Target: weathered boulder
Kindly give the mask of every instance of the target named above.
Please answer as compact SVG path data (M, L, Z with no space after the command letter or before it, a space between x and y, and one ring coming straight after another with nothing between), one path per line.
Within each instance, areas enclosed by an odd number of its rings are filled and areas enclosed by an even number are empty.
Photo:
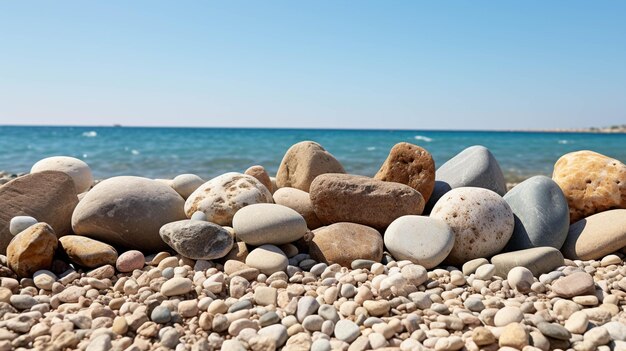
M309 243L309 252L312 258L318 261L326 263L337 263L345 267L350 267L353 260L364 259L378 262L382 259L383 249L383 239L379 232L375 229L367 226L354 223L336 223L316 230L312 239Z
M87 237L75 235L68 235L60 238L59 241L60 245L71 261L81 266L89 268L95 268L106 265L115 265L118 256L117 252L112 246Z
M14 237L7 247L7 262L9 267L20 277L32 277L35 272L44 269L49 269L52 263L55 251L57 248L58 242L57 237L52 227L45 223L38 223L28 228Z
M426 150L416 145L404 142L394 145L387 158L379 170L373 178L384 181L398 182L409 186L420 192L420 193L427 202L433 192L435 181L435 164L431 154Z
M361 176L342 174L324 174L317 177L311 185L310 197L316 214L323 224L329 224L343 222L351 222L365 225L380 229L386 228L393 220L404 215L418 215L422 213L424 206L424 199L418 191L406 185L393 182L386 182Z
M178 253L185 257L198 260L212 260L226 256L232 248L234 243L233 236L223 227L216 224L204 221L188 220L181 220L163 225L160 230L160 235L163 240L167 244Z
M554 166L553 179L561 188L567 199L570 210L570 223L573 223L585 217L611 209L626 208L626 165L617 160L595 152L585 150L569 153L561 157Z
M85 192L92 186L94 181L91 169L84 161L73 157L61 156L54 156L52 157L45 158L35 163L31 169L31 173L37 173L45 171L59 171L68 174L73 179L77 194Z
M212 179L202 185L191 194L185 203L184 207L186 215L190 218L197 210L205 213L208 221L221 225L231 226L234 215L238 210L248 205L259 203L272 203L273 199L269 190L260 182L255 178L251 176L234 172L230 172Z
M279 188L284 187L293 187L308 192L312 182L317 176L327 173L345 173L343 166L336 160L334 156L327 151L318 143L311 141L302 141L290 147L284 156L279 167L276 177L276 183Z

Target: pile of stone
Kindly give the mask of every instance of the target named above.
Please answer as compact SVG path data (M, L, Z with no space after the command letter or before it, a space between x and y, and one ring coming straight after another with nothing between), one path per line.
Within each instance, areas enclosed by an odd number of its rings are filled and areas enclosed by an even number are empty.
M424 148L406 143L396 144L374 178L347 174L338 160L316 142L301 142L288 149L274 179L262 166L254 166L242 173L229 172L207 181L188 173L170 180L123 176L104 180L95 185L90 167L82 161L68 157L52 157L36 162L31 171L0 186L0 254L0 319L0 349L148 350L153 348L184 350L365 349L442 350L511 348L522 350L626 348L626 325L623 305L626 294L626 268L621 250L626 246L626 166L619 161L587 150L561 156L555 165L553 177L535 176L508 190L500 167L488 148L471 146L435 170L433 158Z

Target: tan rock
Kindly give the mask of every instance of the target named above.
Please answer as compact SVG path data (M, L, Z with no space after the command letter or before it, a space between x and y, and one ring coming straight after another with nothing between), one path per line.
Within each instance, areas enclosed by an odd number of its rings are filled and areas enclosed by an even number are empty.
M84 267L94 268L109 264L114 266L118 257L117 251L112 246L93 239L82 236L74 235L68 235L59 239L60 244L72 262Z
M263 203L273 203L272 195L266 187L254 177L236 172L230 172L221 175L210 180L202 185L191 194L185 203L184 208L188 217L192 216L194 212L200 211L205 213L208 221L225 226L230 226L234 215L238 210L250 204Z
M425 201L428 201L433 191L435 183L435 163L430 153L419 146L404 142L394 145L387 158L374 178L384 181L398 182L410 186L421 193Z
M573 259L590 260L595 259L599 259L626 246L626 209L616 209L595 214L581 220L571 225L565 242L561 250L566 258Z
M570 212L570 223L574 223L581 219L606 210L620 208L626 208L626 165L619 161L595 152L585 150L569 153L561 157L554 166L553 179L561 188L568 201Z
M375 229L367 226L354 223L337 223L321 228L315 231L313 239L309 242L309 252L312 258L320 262L331 263L336 263L349 268L353 260L360 259L366 259L378 262L382 259L383 247L383 239L379 232Z
M71 233L71 216L78 202L78 198L72 178L65 173L57 171L44 171L22 176L0 186L0 230L0 254L5 254L7 246L13 237L9 230L9 224L11 219L16 216L33 216L37 221L47 223L52 227L55 233L59 236Z
M288 187L284 187L277 190L273 195L275 203L288 207L294 210L304 217L308 228L312 230L320 227L322 224L315 212L309 195L307 192L294 188Z
M328 224L342 222L358 223L380 229L384 229L397 218L406 215L418 215L422 213L425 204L424 199L420 193L407 185L391 182L386 182L362 176L342 174L326 174L318 176L311 185L310 197L316 214L323 224Z
M312 182L317 176L327 173L345 173L343 166L327 151L318 143L311 141L302 141L290 147L283 158L279 167L276 177L276 182L279 188L286 187L293 187L308 192Z
M512 347L521 350L524 346L528 345L529 337L528 333L522 324L518 323L511 323L506 326L502 331L502 333L499 339L499 347Z
M271 192L273 192L273 188L271 180L268 173L267 172L264 167L259 165L255 165L248 168L244 173L244 174L249 175L255 178L260 182Z
M51 226L45 223L38 223L17 234L7 247L7 256L8 266L20 277L31 277L36 271L44 269L49 269L52 263L53 257L58 244L57 236Z

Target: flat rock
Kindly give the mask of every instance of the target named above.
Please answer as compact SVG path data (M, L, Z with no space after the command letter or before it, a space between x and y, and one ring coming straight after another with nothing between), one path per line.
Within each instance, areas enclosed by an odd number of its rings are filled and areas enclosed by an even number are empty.
M454 233L448 224L444 220L421 216L408 215L400 217L392 222L386 230L384 236L384 240L385 246L394 257L398 260L409 260L414 263L421 265L428 269L433 268L442 262L448 255L452 249L455 241Z
M191 194L185 203L184 208L188 217L191 217L197 210L205 213L208 221L225 226L230 226L234 215L237 211L246 206L259 203L272 203L273 199L269 190L260 182L255 178L251 176L234 172L229 172L212 179L202 185Z
M591 275L585 272L576 272L558 279L552 283L552 291L561 297L570 298L576 296L591 294L594 295L594 281Z
M250 267L258 269L262 273L268 276L276 272L283 271L287 268L288 262L287 256L277 247L273 245L263 245L256 248L249 253L246 258L245 263Z
M253 204L243 208L236 213L233 218L233 228L238 238L248 244L257 246L264 244L270 244L279 245L293 242L303 237L308 231L307 224L304 218L296 211L286 206L275 204Z
M431 154L423 148L406 142L402 142L393 146L387 158L374 178L380 180L401 183L409 186L420 192L420 193L427 202L433 191L435 183L435 164Z
M475 258L489 257L500 252L505 246L512 234L514 226L514 218L510 207L498 194L488 189L472 187L460 187L452 190L443 196L433 208L430 217L445 221L451 228L455 235L455 243L446 261L452 264L460 265Z
M44 269L49 269L52 263L53 259L58 243L57 237L52 227L45 223L38 223L28 228L17 235L14 238L9 244L7 248L7 262L9 267L20 277L24 277L31 278L35 272Z
M511 251L520 250L534 247L549 246L560 249L566 239L569 227L569 207L561 189L552 179L544 176L534 176L517 185L504 196L504 200L510 205L515 217L515 225L513 234L504 250Z
M187 278L179 277L174 277L164 282L161 287L160 292L165 296L170 296L183 295L193 290L193 285L191 280Z
M149 252L156 252L168 248L159 235L161 225L186 218L183 209L184 201L180 195L167 185L157 181L145 178L130 176L121 176L107 179L99 183L85 195L76 208L72 217L72 227L76 234L90 237L114 245Z
M550 272L559 267L564 265L564 258L560 251L552 247L539 247L528 249L504 253L496 255L491 258L491 263L496 266L496 275L503 277L507 276L510 270L518 266L524 267L530 270L536 278L541 274Z
M163 225L160 230L160 235L163 240L167 244L178 253L185 257L197 260L211 260L221 258L227 255L233 246L234 240L230 232L225 229L221 226L210 222L193 220L181 220Z
M572 259L579 259L584 260L599 259L626 246L626 209L615 209L592 215L575 223L570 226L566 241L561 249L565 257Z
M452 189L462 187L477 187L491 190L502 196L507 192L506 183L501 169L497 161L491 152L485 146L475 145L465 149L442 165L437 169L435 179L435 187L426 207L426 213L429 213L429 211L444 194Z
M61 236L71 233L71 217L78 200L75 186L71 177L63 172L53 171L44 171L36 173L25 175L0 186L0 235L0 254L5 254L7 246L13 237L10 232L10 220L17 216L31 216L41 222L48 223L53 229L57 236Z
M95 268L109 264L114 266L118 257L117 251L112 246L87 237L74 235L67 235L59 239L59 243L71 261L81 266L89 268Z
M563 156L555 163L553 174L554 181L560 186L568 201L570 212L570 222L573 223L594 214L611 209L626 208L626 166L620 161L595 152L585 150L569 153Z
M292 209L299 213L305 220L308 228L312 230L321 227L323 225L315 213L309 194L307 192L294 188L288 187L284 187L276 190L273 194L274 202Z
M323 224L329 224L343 222L351 222L365 225L380 229L384 229L397 218L404 215L418 215L422 213L424 206L424 199L418 191L404 184L383 181L361 176L342 174L324 174L317 177L311 185L310 197L316 214Z
M383 240L379 232L375 229L367 226L354 223L337 223L315 230L313 238L309 243L309 252L312 258L320 262L329 263L337 263L345 267L350 267L353 261L359 259L364 259L378 262L382 259L383 249Z
M286 187L290 187L309 192L310 185L317 176L327 173L345 173L344 168L334 156L327 151L318 143L311 141L302 141L290 147L284 156L279 166L276 176L276 183L279 188Z
M32 167L30 173L39 173L45 171L59 171L65 173L71 177L74 183L77 194L85 192L92 186L94 181L91 169L88 164L81 160L73 157L61 156L55 156L51 157L45 158L35 163Z

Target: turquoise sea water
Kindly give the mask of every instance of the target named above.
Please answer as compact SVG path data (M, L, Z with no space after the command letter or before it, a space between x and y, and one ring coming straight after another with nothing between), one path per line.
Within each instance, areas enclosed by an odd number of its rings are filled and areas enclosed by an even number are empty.
M420 145L432 153L438 166L468 146L479 144L488 147L498 160L509 182L513 182L538 174L550 175L555 161L566 152L586 149L596 151L626 162L626 135L569 133L491 132L461 131L353 130L245 129L177 128L91 127L24 127L0 126L0 170L16 173L27 172L36 161L47 156L64 155L81 158L90 165L97 179L120 175L136 175L157 178L170 178L182 173L195 173L206 179L228 171L243 171L250 166L260 163L274 175L285 152L292 144L304 140L317 141L340 160L348 172L370 176L375 174L393 145L402 141Z

